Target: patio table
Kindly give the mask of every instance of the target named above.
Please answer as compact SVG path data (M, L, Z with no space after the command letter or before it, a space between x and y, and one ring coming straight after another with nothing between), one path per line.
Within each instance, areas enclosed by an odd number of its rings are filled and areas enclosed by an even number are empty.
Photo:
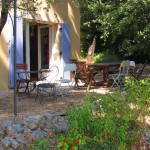
M114 62L108 62L106 63L100 63L86 64L88 69L88 70L92 70L89 68L95 68L97 71L99 69L103 71L103 84L107 86L109 85L109 74L112 73L113 69L112 71L111 68L114 68L114 71L118 69L120 65L120 63ZM90 86L92 79L97 74L93 71L91 71L89 76L90 80L89 78L89 84L88 82L89 86Z

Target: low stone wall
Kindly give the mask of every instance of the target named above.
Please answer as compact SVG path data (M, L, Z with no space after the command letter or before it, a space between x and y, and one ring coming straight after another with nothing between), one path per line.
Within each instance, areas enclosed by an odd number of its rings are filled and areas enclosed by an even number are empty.
M50 137L52 132L54 131L58 133L64 132L68 130L68 122L66 118L66 111L61 111L57 112L47 112L43 114L37 115L33 115L25 117L21 120L15 121L4 121L0 126L0 150L26 150L28 144L34 141L35 140L44 138L48 138ZM147 138L147 144L150 145L150 130L148 130L146 134Z
M47 138L49 137L51 132L54 131L60 133L58 132L62 132L68 130L68 122L66 119L66 112L61 112L51 113L53 112L47 112L42 115L39 115L29 116L20 121L15 122L13 121L9 121L3 122L0 126L0 150L19 150L23 149L24 150L27 145L28 144L35 140L43 138Z

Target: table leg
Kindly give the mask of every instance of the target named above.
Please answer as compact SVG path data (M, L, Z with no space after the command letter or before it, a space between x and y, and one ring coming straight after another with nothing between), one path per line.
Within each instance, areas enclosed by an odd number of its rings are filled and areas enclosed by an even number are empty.
M110 67L106 66L106 84L108 87L109 83L109 68Z

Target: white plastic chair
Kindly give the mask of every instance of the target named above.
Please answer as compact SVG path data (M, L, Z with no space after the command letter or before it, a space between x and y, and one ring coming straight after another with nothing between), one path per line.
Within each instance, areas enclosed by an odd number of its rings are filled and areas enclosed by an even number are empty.
M75 77L77 67L75 63L72 64L67 64L65 65L63 74L65 74L65 72L73 72L74 74L73 80L64 78L64 77L59 80L57 80L59 87L58 86L59 90L59 91L62 96L62 97L66 95L73 95L74 96L73 90L74 84L73 86Z
M130 72L134 72L136 66L134 61L129 61L129 70Z
M124 79L127 74L128 74L129 68L129 64L130 64L129 60L126 60L122 61L120 65L119 72L118 74L112 74L113 83L111 87L112 87L116 86L120 88L121 87L124 85Z

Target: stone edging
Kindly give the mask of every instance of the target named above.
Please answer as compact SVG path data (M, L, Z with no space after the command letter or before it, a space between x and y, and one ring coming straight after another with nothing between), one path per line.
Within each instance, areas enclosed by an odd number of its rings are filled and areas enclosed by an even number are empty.
M59 133L64 131L68 130L68 122L65 116L66 116L66 112L58 112L54 113L50 112L47 112L42 115L39 115L29 116L25 118L21 121L19 122L7 121L1 124L0 127L0 150L6 150L10 149L14 150L19 148L19 150L23 149L28 146L26 145L28 144L35 140L43 138L48 138L49 136L51 131L54 131Z

